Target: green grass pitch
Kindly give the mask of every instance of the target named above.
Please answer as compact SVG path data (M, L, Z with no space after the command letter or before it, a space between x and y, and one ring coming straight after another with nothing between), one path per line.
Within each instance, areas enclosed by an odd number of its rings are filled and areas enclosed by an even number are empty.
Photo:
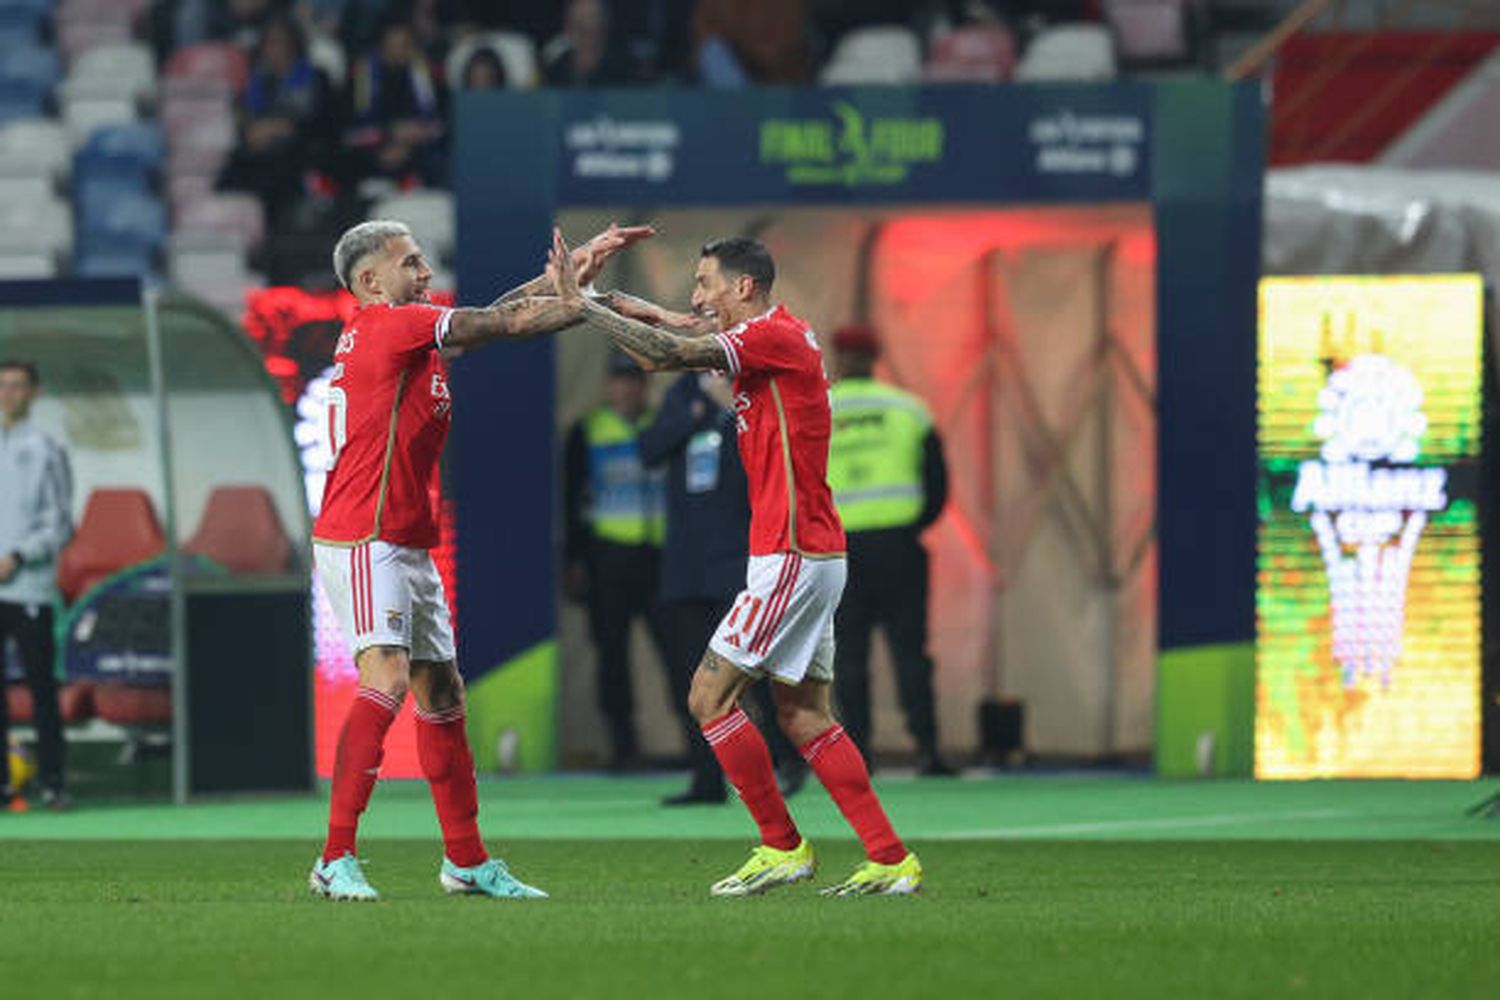
M1500 995L1500 822L1463 818L1463 807L1495 790L1483 784L1178 784L1125 780L882 781L882 796L928 868L928 888L917 898L825 899L803 884L749 900L712 900L706 886L742 860L751 828L739 805L671 812L654 805L673 780L536 779L484 784L482 817L491 840L520 876L550 890L554 899L527 903L444 897L435 880L440 848L423 785L394 783L378 791L361 849L380 904L333 904L309 897L304 881L319 840L322 800L81 809L66 815L0 816L0 997L525 997L1492 997ZM815 786L792 800L793 810L820 850L819 886L844 875L861 855Z

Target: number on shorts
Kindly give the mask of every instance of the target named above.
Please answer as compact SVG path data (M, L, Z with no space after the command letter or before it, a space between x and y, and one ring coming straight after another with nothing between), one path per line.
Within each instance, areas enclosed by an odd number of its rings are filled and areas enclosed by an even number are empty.
M760 597L746 593L741 595L731 612L726 624L727 631L733 634L736 630L737 622L743 611L747 614L743 625L738 627L740 634L747 641L753 638L751 634L764 602Z

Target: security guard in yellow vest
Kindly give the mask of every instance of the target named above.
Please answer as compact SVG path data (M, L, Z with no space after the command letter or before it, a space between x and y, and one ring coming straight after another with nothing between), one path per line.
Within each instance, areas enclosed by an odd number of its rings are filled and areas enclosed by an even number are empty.
M647 405L645 373L623 353L611 352L604 403L587 413L570 429L564 455L565 549L565 587L570 599L586 602L597 662L599 704L609 730L612 769L632 769L640 764L629 663L631 623L643 617L661 658L666 663L664 624L658 602L659 556L664 527L662 474L649 472L642 463L638 445L639 432L653 422Z
M941 446L927 407L915 395L873 379L872 374L878 348L874 333L866 326L845 326L833 335L838 380L832 390L832 427L828 479L848 538L848 580L836 620L835 688L843 723L858 747L869 747L870 711L868 663L872 629L882 626L897 670L898 690L909 730L919 749L919 774L946 775L953 773L939 755L933 689L933 662L927 654L929 567L920 534L938 518L947 498L947 473Z

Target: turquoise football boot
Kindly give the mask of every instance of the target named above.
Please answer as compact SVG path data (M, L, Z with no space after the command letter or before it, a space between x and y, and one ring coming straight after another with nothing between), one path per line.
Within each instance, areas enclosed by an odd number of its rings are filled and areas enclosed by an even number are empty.
M368 882L363 873L359 860L351 854L346 854L331 862L325 862L320 857L309 874L308 887L314 894L335 900L372 901L379 899L379 894Z
M493 857L474 867L459 867L445 857L442 864L439 878L444 891L450 894L468 894L485 895L496 898L521 899L548 898L548 894L544 891L521 882L512 875L503 861Z

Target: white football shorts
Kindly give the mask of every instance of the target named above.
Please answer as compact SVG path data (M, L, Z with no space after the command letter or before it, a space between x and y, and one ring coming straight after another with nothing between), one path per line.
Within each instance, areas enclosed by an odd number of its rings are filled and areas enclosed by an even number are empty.
M834 658L834 618L847 578L846 558L808 558L794 552L749 557L747 571L747 584L709 642L712 650L747 673L795 685L805 680L832 682Z
M366 648L379 645L405 647L413 660L444 661L456 659L454 635L442 582L428 550L395 545L378 540L350 547L314 544L315 560L320 579L354 657Z

